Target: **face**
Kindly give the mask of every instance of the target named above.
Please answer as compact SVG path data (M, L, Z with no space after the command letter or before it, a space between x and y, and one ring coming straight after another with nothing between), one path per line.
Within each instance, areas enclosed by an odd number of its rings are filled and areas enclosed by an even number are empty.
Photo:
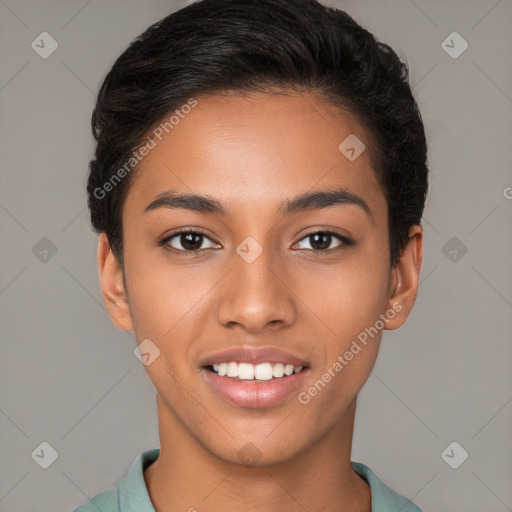
M126 290L119 269L102 236L99 249L100 272L105 300L114 323L121 329L134 330L138 344L149 338L152 352L161 354L145 367L168 414L208 451L227 461L240 462L240 450L249 443L256 447L262 464L286 460L317 442L346 418L377 357L382 329L396 329L404 322L414 301L421 259L421 229L416 228L399 264L392 269L389 264L388 212L384 193L378 182L368 153L372 143L358 120L312 94L254 94L250 96L198 96L196 106L150 151L140 164L122 210ZM234 403L218 392L202 363L220 351L242 346L251 348L276 347L308 363L290 392L276 402ZM338 147L351 134L367 146L357 158ZM216 206L199 201L171 200L171 195L202 195ZM313 193L328 193L322 200L314 201Z

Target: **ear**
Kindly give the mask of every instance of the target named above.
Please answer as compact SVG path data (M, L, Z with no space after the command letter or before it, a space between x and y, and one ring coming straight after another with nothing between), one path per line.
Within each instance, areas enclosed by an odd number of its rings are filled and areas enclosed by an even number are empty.
M106 235L103 231L99 237L97 256L97 260L103 299L112 322L115 326L124 331L129 331L133 330L133 326L127 294L125 288L121 266L115 257L112 251Z
M420 226L416 225L411 227L409 234L409 239L392 271L390 282L388 307L388 311L394 311L396 314L385 323L385 330L393 330L397 329L403 325L408 317L413 307L418 293L419 277L422 263L423 251L423 232Z

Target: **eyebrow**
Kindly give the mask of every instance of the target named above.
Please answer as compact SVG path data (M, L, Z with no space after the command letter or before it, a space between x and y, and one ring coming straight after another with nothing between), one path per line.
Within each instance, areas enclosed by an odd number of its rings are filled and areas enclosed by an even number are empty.
M283 201L280 206L280 213L287 215L294 213L327 208L340 205L351 204L361 207L373 222L373 215L367 203L360 197L344 188L336 188L338 189L321 190L305 193L290 199ZM158 195L149 203L143 212L146 212L164 207L174 209L186 209L201 213L212 214L224 216L228 215L228 211L223 207L222 203L212 197L194 194L179 194L172 190L168 190Z

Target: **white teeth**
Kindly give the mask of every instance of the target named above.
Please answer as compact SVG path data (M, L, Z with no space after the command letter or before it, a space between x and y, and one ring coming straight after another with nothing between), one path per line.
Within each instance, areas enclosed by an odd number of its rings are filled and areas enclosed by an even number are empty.
M237 365L237 363L233 363L238 366L237 371L237 377L242 380L253 380L255 371L254 370L254 365L247 363L241 363Z
M227 369L226 376L229 377L237 377L238 375L238 366L236 362L229 362L227 365Z
M271 364L269 363L261 363L263 364L259 364L254 367L254 375L255 379L260 380L268 380L272 379L273 375L273 369Z
M289 376L290 375L293 373L294 367L293 365L287 365L284 367L284 371L285 375Z
M227 371L227 363L220 363L218 366L218 372L220 376L225 376Z
M225 376L242 380L257 380L264 381L291 375L299 372L304 368L301 366L294 367L292 364L285 365L281 363L274 364L268 363L262 363L255 365L248 363L244 363L228 362L228 363L213 364L213 370L220 376Z
M273 366L273 376L277 378L282 377L283 377L284 373L284 366L282 363L278 363Z

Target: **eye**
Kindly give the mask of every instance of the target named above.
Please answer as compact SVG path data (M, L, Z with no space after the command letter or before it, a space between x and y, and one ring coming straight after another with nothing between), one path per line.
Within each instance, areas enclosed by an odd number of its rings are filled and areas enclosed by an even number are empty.
M353 241L345 236L333 231L318 231L310 233L301 239L301 241L305 240L308 241L310 247L305 247L305 249L312 250L318 253L324 253L334 249L330 249L333 239L336 239L340 242L333 248L335 249L343 245L348 246L353 245Z
M176 232L160 241L159 245L175 252L180 252L186 255L191 255L199 253L203 249L213 248L216 244L208 236L202 232L197 230L182 230ZM204 241L209 241L211 245L203 248Z
M199 230L188 229L177 231L161 240L158 245L165 247L167 250L185 255L194 255L206 249L216 248L221 247L204 233ZM309 247L301 247L304 249L313 251L318 254L327 253L341 246L349 246L355 244L352 240L342 234L332 231L324 230L310 233L303 237L299 243L308 242ZM338 244L332 247L332 242L337 240ZM204 242L209 242L208 246L204 247Z

